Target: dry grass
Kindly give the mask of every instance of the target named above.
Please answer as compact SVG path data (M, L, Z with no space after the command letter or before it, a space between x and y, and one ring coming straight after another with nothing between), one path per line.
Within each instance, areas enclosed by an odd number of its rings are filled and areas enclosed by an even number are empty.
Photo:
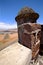
M18 33L14 33L12 34L8 34L8 38L6 40L5 35L6 34L1 34L0 37L0 50L4 49L6 47L14 42L18 40Z
M14 34L8 34L9 36L9 38L5 39L4 40L5 34L1 34L0 37L0 42L3 43L14 41L17 39L18 39L18 34L16 33L12 33Z

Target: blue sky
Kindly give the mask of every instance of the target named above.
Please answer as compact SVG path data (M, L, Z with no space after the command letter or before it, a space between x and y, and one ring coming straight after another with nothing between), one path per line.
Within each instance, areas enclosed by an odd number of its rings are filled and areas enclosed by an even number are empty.
M12 28L17 27L16 23L17 24L15 20L16 15L17 15L21 8L25 7L26 6L30 7L31 8L37 12L37 14L38 12L40 16L38 20L37 21L38 23L43 24L43 0L0 0L0 28Z

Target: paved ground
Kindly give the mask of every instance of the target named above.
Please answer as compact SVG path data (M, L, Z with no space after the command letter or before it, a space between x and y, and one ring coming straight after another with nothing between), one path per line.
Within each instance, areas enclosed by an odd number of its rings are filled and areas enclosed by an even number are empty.
M0 51L0 65L28 65L28 64L26 64L26 62L31 62L29 60L31 58L31 53L30 50L28 50L29 49L23 46L18 44L18 42L16 42L16 44L15 43L5 48L6 48ZM43 63L43 56L40 56L40 54L37 59L36 62L34 64L30 63L30 65L43 65L43 64L39 64L39 61ZM24 62L24 64L21 63L21 61L23 61ZM22 59L22 60L19 60L19 59ZM17 52L18 49L18 52ZM29 52L30 52L30 55ZM15 60L16 60L16 63ZM19 56L21 56L19 57ZM19 63L17 64L17 63ZM18 44L18 45L17 44ZM19 48L20 48L20 49ZM16 49L16 50L15 49ZM21 51L21 52L20 51ZM20 53L19 52L20 52ZM16 57L17 56L17 57ZM17 59L16 59L17 58ZM25 60L24 60L25 59ZM18 61L19 60L19 61Z
M11 45L0 51L0 65L29 65L30 59L31 61L32 55L31 56L32 52L32 51L28 48L22 45L21 45L17 42L15 42L15 43Z

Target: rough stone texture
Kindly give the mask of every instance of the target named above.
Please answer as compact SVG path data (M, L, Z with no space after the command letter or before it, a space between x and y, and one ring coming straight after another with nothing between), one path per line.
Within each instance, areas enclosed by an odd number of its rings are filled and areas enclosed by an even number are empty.
M21 44L31 49L32 49L32 58L35 59L33 58L37 57L39 51L40 43L40 36L41 26L39 24L33 23L28 23L23 25L22 24L19 28L18 26L18 35L19 33L18 37L19 35L19 40L20 44Z
M25 7L21 9L18 14L15 18L16 21L20 23L21 20L24 21L25 24L25 21L28 22L36 23L37 18L39 18L39 14L34 11L33 9L26 7ZM22 21L21 23L23 23Z
M13 44L0 51L0 65L29 65L30 62L32 57L32 51L28 48L22 45L17 42Z
M35 59L33 58L37 57L39 51L40 43L40 37L41 33L40 35L41 26L39 24L35 24L37 19L38 19L39 15L38 13L34 12L34 10L30 8L26 7L24 7L24 8L20 10L19 14L16 16L15 20L17 21L18 31L18 41L25 46L31 49L32 49L32 58Z
M35 11L31 8L25 7L23 8L22 8L18 14L18 15L22 14L31 13L35 13Z

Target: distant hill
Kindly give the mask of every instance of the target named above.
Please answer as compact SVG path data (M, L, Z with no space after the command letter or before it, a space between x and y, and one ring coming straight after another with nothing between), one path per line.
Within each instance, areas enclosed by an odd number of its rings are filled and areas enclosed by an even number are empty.
M17 28L13 29L1 30L0 28L0 33L8 33L15 32L13 33L17 32Z

